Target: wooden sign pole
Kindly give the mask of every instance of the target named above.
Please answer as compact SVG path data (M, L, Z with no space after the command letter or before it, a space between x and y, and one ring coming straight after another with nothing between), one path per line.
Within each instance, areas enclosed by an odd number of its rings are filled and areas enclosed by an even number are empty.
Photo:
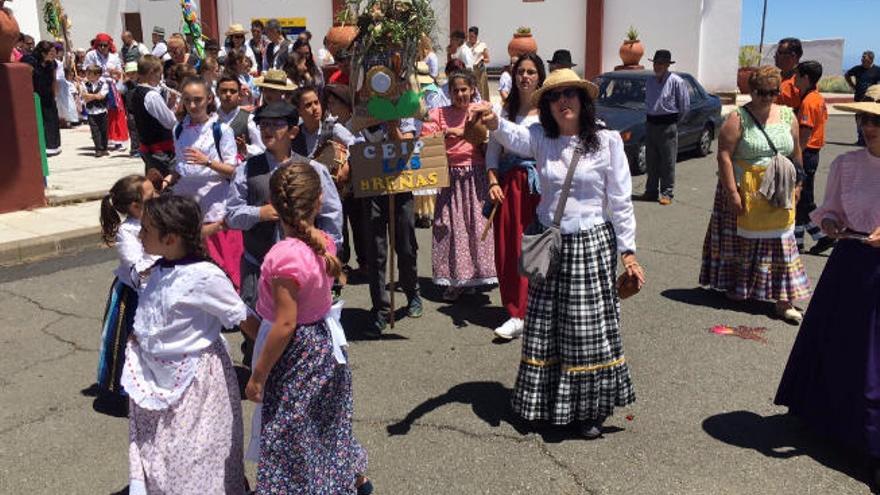
M389 255L388 259L389 267L390 307L389 319L390 327L393 329L395 325L395 294L396 290L395 273L396 268L395 259L396 246L395 237L395 227L396 223L395 206L395 193L388 195L388 219L389 217L388 230L389 234L388 239L388 249Z

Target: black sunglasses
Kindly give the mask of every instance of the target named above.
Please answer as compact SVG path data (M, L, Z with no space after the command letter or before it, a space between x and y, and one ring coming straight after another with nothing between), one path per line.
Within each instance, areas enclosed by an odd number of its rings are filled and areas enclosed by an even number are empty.
M780 89L773 89L769 90L763 89L755 89L754 91L757 96L762 97L777 97L780 93Z
M100 43L96 45L99 48L105 48L109 47L109 44L105 43Z
M569 87L564 89L549 91L546 95L546 99L551 103L558 101L563 96L568 99L573 99L578 96L579 92L576 88Z
M869 124L875 127L880 127L880 115L874 114L862 113L858 113L857 117L859 124L863 126Z

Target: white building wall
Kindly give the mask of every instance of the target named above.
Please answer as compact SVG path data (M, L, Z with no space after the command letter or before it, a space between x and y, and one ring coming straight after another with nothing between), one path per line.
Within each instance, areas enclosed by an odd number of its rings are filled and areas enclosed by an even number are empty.
M316 52L320 47L324 36L332 25L332 2L328 0L217 0L219 32L221 44L223 42L224 34L231 23L239 23L249 30L251 19L258 18L304 17L306 21L306 29L312 32L313 36L312 47Z
M736 74L738 66L738 55L741 27L741 21L742 13L741 2L728 0L703 0L701 30L698 79L710 91L736 91Z
M582 73L585 53L586 33L585 27L587 11L586 0L548 0L541 2L528 2L505 0L470 0L468 8L468 25L477 25L480 30L480 38L488 44L490 55L490 66L502 66L508 64L507 46L518 26L529 26L538 45L538 54L545 60L550 59L556 49L569 49L572 53L573 61L579 65L575 68ZM605 3L613 3L619 0L612 0Z
M11 10L19 26L19 32L33 36L36 41L40 41L39 11L36 0L21 0L11 3L6 3L5 7Z

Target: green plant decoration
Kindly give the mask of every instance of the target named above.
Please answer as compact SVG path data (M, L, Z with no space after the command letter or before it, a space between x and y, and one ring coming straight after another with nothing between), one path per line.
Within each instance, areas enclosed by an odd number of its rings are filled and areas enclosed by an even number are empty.
M367 109L371 117L381 121L390 121L413 116L420 110L421 97L421 93L409 90L401 95L396 104L388 99L374 96L370 98L367 104Z

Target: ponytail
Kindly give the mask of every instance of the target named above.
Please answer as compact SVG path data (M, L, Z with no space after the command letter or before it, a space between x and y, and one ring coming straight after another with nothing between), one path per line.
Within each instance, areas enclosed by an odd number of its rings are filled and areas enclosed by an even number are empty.
M121 220L120 216L112 204L111 195L108 193L102 198L100 208L100 223L102 231L102 240L107 246L111 246L115 243L115 239Z
M120 215L128 215L131 205L143 202L142 191L143 184L147 179L140 175L130 175L119 179L102 199L100 210L100 222L102 229L102 239L109 247L115 243L115 238L122 220Z

